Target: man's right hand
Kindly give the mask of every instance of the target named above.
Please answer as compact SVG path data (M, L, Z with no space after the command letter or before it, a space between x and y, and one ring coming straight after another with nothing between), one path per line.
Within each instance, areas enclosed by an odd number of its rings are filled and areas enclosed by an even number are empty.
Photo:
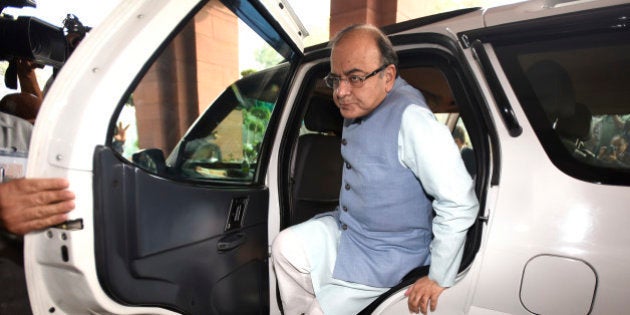
M446 289L427 276L426 276L419 279L413 284L410 287L405 293L408 298L408 307L410 312L418 314L417 313L427 314L430 308L431 312L436 311L439 295Z
M29 232L62 223L67 220L67 213L76 207L74 202L75 194L68 190L69 184L67 180L59 178L51 178L49 179L17 179L4 183L0 183L0 221L6 230L14 234L23 235Z

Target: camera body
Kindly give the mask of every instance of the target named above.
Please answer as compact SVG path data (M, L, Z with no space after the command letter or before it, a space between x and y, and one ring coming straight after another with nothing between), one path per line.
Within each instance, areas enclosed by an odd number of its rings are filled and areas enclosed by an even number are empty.
M31 59L40 64L52 66L58 68L62 66L66 59L67 51L67 44L63 33L63 29L33 17L25 16L21 16L16 19L2 15L0 18L0 41L2 44L0 47L0 60L10 60L16 57L20 57Z
M34 17L28 16L20 16L16 18L12 16L3 14L0 13L0 60L8 60L10 64L5 75L5 84L11 88L17 88L17 74L15 71L15 66L11 64L14 58L23 58L33 60L37 63L43 65L49 65L55 68L60 68L66 60L68 55L68 45L64 35L63 28L55 26L49 23ZM12 0L10 1L0 0L0 11L9 6L13 7L36 6L35 1L31 0Z

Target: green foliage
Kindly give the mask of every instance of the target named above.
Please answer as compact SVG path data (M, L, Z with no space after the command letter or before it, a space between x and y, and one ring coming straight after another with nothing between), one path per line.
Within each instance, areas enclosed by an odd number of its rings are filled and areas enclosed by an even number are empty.
M276 65L283 61L283 57L277 53L271 46L265 45L265 46L258 48L254 51L254 57L255 61L261 65L263 70Z
M259 150L268 124L271 116L271 111L273 107L273 103L249 99L248 102L252 105L243 107L243 139L244 161L250 164L257 160Z
M249 75L253 74L257 72L257 70L253 69L247 69L242 71L240 72L242 73L240 73L242 77L245 77Z

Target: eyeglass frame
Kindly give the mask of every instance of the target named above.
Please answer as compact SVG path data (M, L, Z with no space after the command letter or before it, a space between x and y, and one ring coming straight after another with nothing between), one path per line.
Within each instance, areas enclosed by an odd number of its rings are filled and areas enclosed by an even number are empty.
M340 76L330 73L323 78L324 82L326 86L332 89L337 89L340 85L342 81L347 81L350 86L354 88L358 88L362 87L365 81L366 80L380 72L386 69L390 64L385 64L380 67L364 76L361 76L354 74L349 75L344 79ZM338 81L337 85L333 84L329 84L328 80L332 80L337 79ZM354 84L351 80L351 78L357 79L360 81L354 81Z

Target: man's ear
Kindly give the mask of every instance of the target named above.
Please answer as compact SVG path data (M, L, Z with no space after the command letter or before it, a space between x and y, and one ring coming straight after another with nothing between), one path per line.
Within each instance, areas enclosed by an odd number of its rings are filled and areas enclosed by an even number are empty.
M385 78L386 86L386 92L390 92L393 88L395 82L397 71L397 70L395 66L396 65L390 64L383 70Z

